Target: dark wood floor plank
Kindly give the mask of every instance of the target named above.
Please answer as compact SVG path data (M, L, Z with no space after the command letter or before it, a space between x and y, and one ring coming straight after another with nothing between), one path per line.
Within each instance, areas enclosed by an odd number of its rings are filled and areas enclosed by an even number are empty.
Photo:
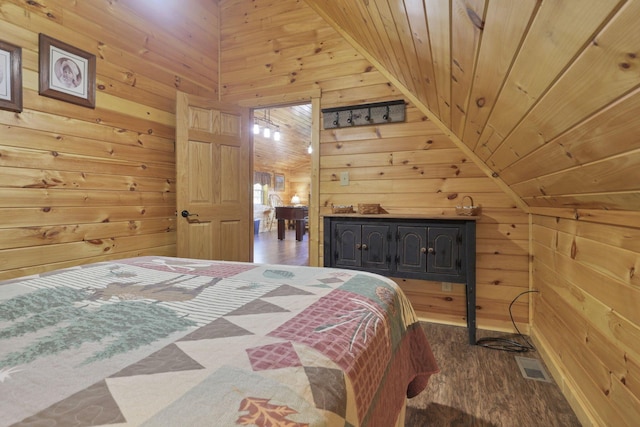
M441 371L432 377L425 391L409 401L405 423L407 427L448 426L500 427L504 426L525 427L580 427L580 423L556 384L525 379L520 373L515 356L541 359L537 352L511 353L467 344L467 329L462 327L422 322L424 328ZM507 336L501 333L479 330L478 337Z
M309 265L308 234L304 234L302 242L295 239L295 230L286 230L284 240L277 240L277 232L274 227L273 231L254 234L254 262L259 263L294 265Z

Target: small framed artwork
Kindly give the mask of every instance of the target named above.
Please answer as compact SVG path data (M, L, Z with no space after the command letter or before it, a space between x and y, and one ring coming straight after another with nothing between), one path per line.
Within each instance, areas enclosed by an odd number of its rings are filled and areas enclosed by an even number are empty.
M22 87L21 48L17 46L1 41L0 42L0 109L18 112L22 112Z
M285 179L284 175L279 174L275 174L275 181L274 190L277 191L284 191L285 189Z
M95 108L96 77L96 56L65 43L39 33L39 91L41 95L88 107Z

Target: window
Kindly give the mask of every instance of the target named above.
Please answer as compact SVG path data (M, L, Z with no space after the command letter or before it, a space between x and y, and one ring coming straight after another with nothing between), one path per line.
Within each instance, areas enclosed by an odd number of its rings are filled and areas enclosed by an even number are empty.
M254 204L261 204L268 205L268 193L269 187L271 183L271 174L266 172L254 172L253 201Z
M263 200L263 187L261 184L257 183L253 185L253 203L256 204L262 204Z

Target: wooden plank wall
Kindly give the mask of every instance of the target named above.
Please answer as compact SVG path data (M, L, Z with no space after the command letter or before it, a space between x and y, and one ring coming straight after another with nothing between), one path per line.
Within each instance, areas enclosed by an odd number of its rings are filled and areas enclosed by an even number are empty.
M534 215L532 231L533 247L533 286L540 292L534 303L533 332L536 343L555 372L555 376L569 398L585 426L628 426L637 425L640 414L640 305L640 226L626 226L632 216L624 213L601 213L595 218L584 216L577 220L572 217L573 212L569 211L552 216Z
M39 1L3 0L0 4L0 39L22 47L24 111L19 114L0 110L0 280L89 262L147 254L175 255L175 157L174 150L176 90L218 98L218 0L193 0L186 9L179 0L164 1L161 8L149 1L123 0L116 2L97 2L58 0ZM38 35L39 31L97 56L97 95L95 110L38 95Z
M483 214L478 223L478 318L480 327L511 330L508 307L515 296L529 288L528 218L483 172L413 105L408 105L406 123L320 131L320 196L321 214L329 213L331 204L380 203L389 213L453 214L465 194L473 197L474 202L483 206ZM221 100L249 104L260 98L290 100L321 90L321 109L404 98L389 82L302 1L286 0L278 2L242 0L222 0L221 4ZM420 315L425 318L464 325L464 289L462 285L453 285L453 292L443 292L441 283L421 281L401 281ZM519 325L528 328L528 299L525 295L514 306L514 316ZM350 173L350 185L341 187L338 177L343 170Z

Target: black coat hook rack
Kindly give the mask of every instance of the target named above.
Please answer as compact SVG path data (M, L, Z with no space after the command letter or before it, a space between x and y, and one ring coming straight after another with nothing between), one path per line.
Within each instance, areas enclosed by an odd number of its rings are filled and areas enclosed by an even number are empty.
M323 125L324 129L380 124L401 122L405 122L405 116L406 104L404 100L396 100L384 102L374 103L351 106L330 108L322 109L323 117Z

